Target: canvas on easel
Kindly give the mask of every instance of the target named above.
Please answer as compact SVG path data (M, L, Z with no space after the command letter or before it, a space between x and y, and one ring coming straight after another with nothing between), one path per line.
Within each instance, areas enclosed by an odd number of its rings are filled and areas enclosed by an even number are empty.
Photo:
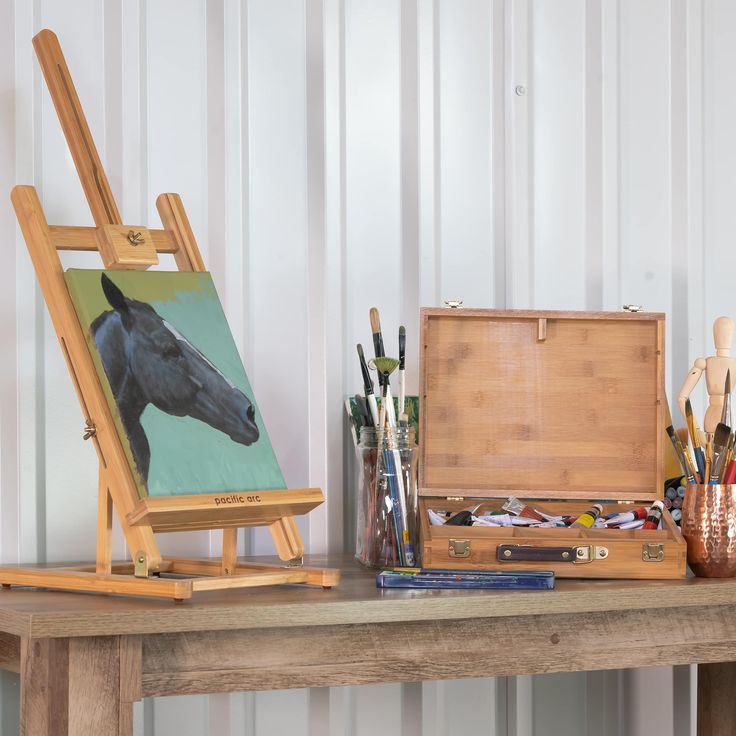
M56 36L46 29L33 38L34 46L97 227L49 226L36 191L32 186L15 186L11 198L59 341L76 389L85 419L84 438L94 442L100 462L96 565L67 568L0 567L0 584L186 599L198 591L292 583L332 586L340 579L336 570L302 567L303 547L293 516L309 512L325 500L320 488L287 489L211 278L205 268L179 195L161 194L156 204L164 226L162 230L123 225ZM155 540L156 532L223 529L222 559L164 559ZM278 555L287 565L247 563L237 561L237 528L268 526ZM64 270L58 253L66 250L99 251L105 270ZM111 563L111 530L114 507L133 558L129 563ZM158 253L173 253L178 272L145 271L158 263Z

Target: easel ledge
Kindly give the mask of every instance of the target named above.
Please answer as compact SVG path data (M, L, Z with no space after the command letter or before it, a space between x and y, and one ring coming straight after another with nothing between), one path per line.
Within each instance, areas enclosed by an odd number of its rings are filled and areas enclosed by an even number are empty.
M69 567L0 566L0 584L168 598L181 601L200 591L294 583L332 587L340 581L338 570L301 567L304 547L293 516L308 513L325 501L321 489L315 488L233 492L140 498L136 484L65 282L59 251L98 251L106 268L145 269L158 263L158 253L172 253L179 271L205 271L205 267L179 195L170 193L160 195L156 202L163 230L123 224L56 36L44 29L32 41L97 227L49 226L34 186L16 186L10 195L54 326L86 420L84 438L93 440L100 462L96 557L95 565ZM162 557L154 533L223 529L222 559L209 560ZM287 566L237 562L237 528L267 526L279 556ZM112 509L116 510L133 562L113 564L111 557Z

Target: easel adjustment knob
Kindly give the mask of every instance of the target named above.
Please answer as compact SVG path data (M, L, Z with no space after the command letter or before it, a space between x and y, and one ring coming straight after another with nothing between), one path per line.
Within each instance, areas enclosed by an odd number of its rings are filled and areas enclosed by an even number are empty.
M83 434L83 440L88 440L96 435L97 430L95 424L91 420L87 419L85 423L85 426Z
M127 234L127 238L131 245L136 246L141 244L145 242L145 238L143 236L141 231L130 230Z

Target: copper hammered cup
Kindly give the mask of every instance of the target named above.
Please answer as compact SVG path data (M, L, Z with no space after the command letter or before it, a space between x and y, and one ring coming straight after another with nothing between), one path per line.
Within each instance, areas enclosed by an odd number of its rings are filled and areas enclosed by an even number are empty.
M687 542L687 559L692 570L698 577L729 577L736 576L736 485L687 485L682 514L681 531Z

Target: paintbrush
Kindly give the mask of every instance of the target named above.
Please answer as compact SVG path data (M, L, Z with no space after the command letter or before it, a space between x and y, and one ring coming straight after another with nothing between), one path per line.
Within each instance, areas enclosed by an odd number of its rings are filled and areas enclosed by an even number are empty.
M402 424L408 422L408 417L405 413L405 355L406 333L405 327L403 325L399 327L399 349L398 398L398 408L399 420Z
M713 456L708 483L714 485L719 483L721 475L727 454L727 450L731 433L731 428L723 423L719 423L714 434L713 443Z
M390 374L395 371L399 364L399 359L381 356L375 358L373 363L379 375L383 377L382 386L382 401L380 414L383 415L383 420L378 423L382 429L387 419L390 427L395 427L395 413L391 411L393 404L390 388L389 379Z
M376 359L385 357L380 320L380 316L377 308L373 307L369 313ZM379 386L383 387L385 382L387 388L386 397L386 410L391 426L396 426L396 414L391 393L389 380L386 374L379 370ZM396 369L394 367L391 372Z
M400 556L406 564L410 566L414 564L414 554L409 532L408 519L408 508L403 476L400 452L394 446L391 429L395 426L395 418L393 424L387 410L391 401L390 397L389 376L399 365L399 359L382 356L374 359L375 369L384 375L383 392L381 411L381 425L383 429L383 422L388 417L389 429L387 436L387 446L384 450L384 455L388 476L388 484L394 504L398 504L400 515L400 522L397 526L397 534L400 545Z
M733 457L734 444L736 444L736 433L732 432L730 440L731 449L721 483L728 485L732 484L736 482L736 461Z
M378 309L373 306L369 311L369 315L372 332L375 358L385 357L385 355L380 322L380 317ZM384 378L382 372L379 372L379 386L383 387L383 382Z
M732 426L731 417L731 391L730 368L726 375L724 391L724 399L721 417L721 423L729 427Z
M686 416L688 428L693 448L696 463L701 479L705 479L705 457L700 438L700 433L696 418L695 418L689 397L685 403Z
M367 401L363 396L357 394L353 397L361 419L361 426L371 427L375 426L371 414Z
M365 358L363 349L361 344L357 344L357 351L359 356L361 371L363 377L365 398L368 404L373 421L374 426L379 426L379 416L377 404L374 391L374 385Z
M732 430L730 434L726 452L726 456L720 478L720 483L726 483L725 479L727 474L731 468L733 461L734 447L736 443L736 433Z
M679 438L670 424L666 429L667 433L670 438L683 470L687 478L689 484L696 484L694 469L689 463L682 444Z
M695 478L697 483L701 483L703 476L701 476L690 452L688 441L688 428L682 427L675 430L683 449L683 452L688 462L688 466L693 469Z

